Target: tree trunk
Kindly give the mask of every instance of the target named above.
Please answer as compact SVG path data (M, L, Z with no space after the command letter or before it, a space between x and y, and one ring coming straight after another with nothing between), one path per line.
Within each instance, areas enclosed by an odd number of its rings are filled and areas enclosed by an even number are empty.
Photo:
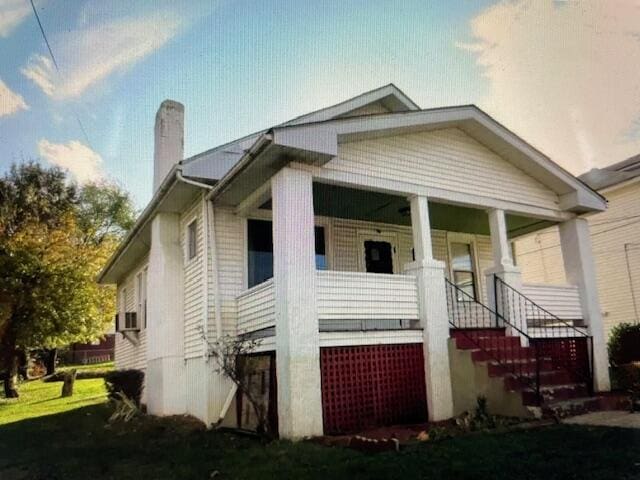
M47 376L55 374L57 359L57 348L52 348L54 349L47 350L47 355L45 363L46 371Z
M16 386L17 382L18 364L18 359L16 354L15 349L10 353L5 354L5 368L6 366L4 381L4 392L6 398L18 398L19 396Z
M64 374L62 390L61 397L69 397L73 395L73 390L74 384L76 377L77 371L74 369Z

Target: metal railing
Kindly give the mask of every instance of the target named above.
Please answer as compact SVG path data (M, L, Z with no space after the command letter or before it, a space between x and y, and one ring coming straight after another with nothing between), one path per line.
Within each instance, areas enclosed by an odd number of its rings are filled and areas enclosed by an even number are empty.
M447 301L449 312L449 322L478 352L474 353L476 359L489 361L488 369L490 375L510 375L509 381L512 388L528 389L533 396L532 400L537 404L541 403L540 386L540 373L542 362L547 360L540 355L539 349L536 345L523 347L518 335L530 340L525 331L512 324L501 315L499 311L495 311L480 302L474 297L445 278ZM493 336L487 335L486 331L498 327L509 327L515 336L497 335Z
M586 382L590 394L593 393L593 337L567 320L562 319L545 309L494 274L494 294L495 308L497 316L502 319L508 318L507 324L514 325L519 332L527 332L524 336L528 338L530 344L543 354L551 357L554 369L567 369L574 380Z

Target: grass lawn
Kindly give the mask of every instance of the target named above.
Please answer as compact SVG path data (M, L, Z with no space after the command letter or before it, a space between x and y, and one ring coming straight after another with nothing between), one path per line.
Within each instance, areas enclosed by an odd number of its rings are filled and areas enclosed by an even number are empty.
M410 446L400 452L368 455L347 449L302 442L296 444L280 441L265 445L254 439L225 433L206 431L195 422L184 419L158 419L143 417L127 424L107 425L110 408L104 401L101 380L78 380L74 397L66 402L52 398L59 395L60 383L44 384L37 382L22 385L19 403L0 403L0 476L3 480L32 479L209 479L216 470L218 479L315 479L330 480L450 478L463 479L477 478L504 479L542 478L546 480L574 478L607 479L640 478L640 430L601 428L562 425L502 434L477 434Z

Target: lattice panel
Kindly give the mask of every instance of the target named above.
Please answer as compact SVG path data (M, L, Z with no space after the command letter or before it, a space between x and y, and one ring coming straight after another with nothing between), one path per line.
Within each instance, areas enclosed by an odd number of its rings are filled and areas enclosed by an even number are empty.
M324 428L326 434L346 433L379 426L426 421L427 416L423 353L421 344L407 344L403 345L386 345L321 348L322 389Z
M531 340L539 347L539 353L541 357L551 357L555 369L566 369L573 376L573 380L577 382L584 382L590 378L590 367L588 338L546 338Z

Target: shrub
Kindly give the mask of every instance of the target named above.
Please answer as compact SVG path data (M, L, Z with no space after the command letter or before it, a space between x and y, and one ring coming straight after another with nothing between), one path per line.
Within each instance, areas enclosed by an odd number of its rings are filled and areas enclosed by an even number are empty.
M640 361L640 324L633 325L628 323L624 323L615 326L612 330L608 343L608 347L609 359L612 366L617 366L631 363L635 361Z
M136 405L140 405L140 402L143 388L144 374L141 370L130 369L128 370L117 370L108 372L105 377L105 383L109 399L116 402L122 398L121 394L134 401Z

